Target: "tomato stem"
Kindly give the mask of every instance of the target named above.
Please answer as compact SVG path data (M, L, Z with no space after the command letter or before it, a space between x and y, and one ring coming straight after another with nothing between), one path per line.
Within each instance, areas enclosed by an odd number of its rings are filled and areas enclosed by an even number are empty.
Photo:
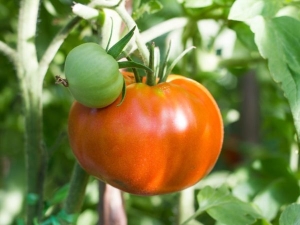
M152 43L149 47L150 54L149 59L149 68L153 71L147 71L146 80L146 84L150 86L154 86L156 83L156 78L154 74L155 74L154 61L154 54L155 44L153 41Z

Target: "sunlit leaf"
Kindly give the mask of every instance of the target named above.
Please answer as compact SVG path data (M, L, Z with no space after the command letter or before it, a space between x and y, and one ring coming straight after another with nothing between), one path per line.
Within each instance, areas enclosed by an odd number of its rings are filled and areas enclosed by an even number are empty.
M248 19L254 18L256 16L260 15L266 17L273 17L283 5L283 1L281 0L270 1L270 0L237 0L237 2L236 0L231 8L229 15L229 19L233 20L244 21Z
M300 204L291 204L293 205L289 205L283 212L280 217L279 221L279 225L299 225L300 223Z
M276 217L277 214L280 207L283 203L281 199L279 198L283 196L289 198L283 193L290 188L290 182L283 178L275 180L263 190L255 197L253 202L260 208L263 215L263 216L269 220L271 220ZM293 190L290 192L294 192ZM294 189L294 187L291 188Z
M300 21L297 20L290 17L282 17L274 18L270 20L266 20L261 17L258 17L251 21L251 30L255 33L255 41L262 56L268 60L268 65L273 78L276 82L280 84L285 96L288 100L292 113L298 137L300 137L300 47Z
M285 159L276 157L270 157L263 159L259 159L253 162L250 166L237 170L234 175L235 179L239 181L232 187L233 194L244 201L252 201L260 210L263 217L270 221L275 218L281 206L285 204L289 204L296 201L300 193L297 179L294 174L290 171L289 166Z
M238 199L232 195L226 187L222 187L218 189L214 189L210 186L206 186L205 188L200 191L197 197L199 205L199 208L191 219L205 211L213 218L217 221L223 224L230 225L241 225L241 224L245 225L252 224L259 218L261 218L261 216L257 210L249 203L244 202ZM187 221L183 224L188 224Z

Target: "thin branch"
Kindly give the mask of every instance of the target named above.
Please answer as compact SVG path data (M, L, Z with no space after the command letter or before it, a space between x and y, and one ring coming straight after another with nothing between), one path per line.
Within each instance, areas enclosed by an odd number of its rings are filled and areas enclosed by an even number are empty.
M53 59L64 40L68 35L72 29L76 26L81 19L80 17L75 17L67 23L66 26L61 29L56 35L52 41L49 45L41 59L39 63L39 66L38 73L40 77L40 78L42 82L44 78L48 69L49 65Z
M148 65L149 63L149 51L145 43L142 38L138 29L136 29L135 32L135 41L138 49L140 53L145 64ZM114 9L119 15L123 20L130 31L134 26L137 26L135 22L128 12L127 11L124 4L121 4Z
M0 52L3 52L12 62L16 67L18 63L18 59L16 50L12 48L5 43L1 41L0 42Z

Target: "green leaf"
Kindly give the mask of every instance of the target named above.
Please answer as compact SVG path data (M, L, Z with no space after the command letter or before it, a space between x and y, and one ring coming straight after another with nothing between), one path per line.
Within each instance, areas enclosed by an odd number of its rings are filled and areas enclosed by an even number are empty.
M282 213L279 220L279 225L300 225L300 204L292 204L288 206Z
M273 17L283 5L283 0L236 0L230 9L229 18L231 20L245 21L247 20L255 17L259 15L269 18Z
M285 199L279 199L282 197L286 197L289 198L289 194L288 192L287 196L284 196L284 191L290 189L290 181L289 183L286 179L280 178L282 179L277 179L275 180L271 183L257 195L256 196L253 201L261 210L263 216L269 220L271 220L275 218L281 206L285 203Z
M60 225L60 223L58 219L54 216L52 216L50 217L51 225Z
M29 205L35 205L38 201L39 197L40 196L34 193L28 193L26 198L28 206Z
M232 6L232 5L235 0L214 0L214 3L221 6L228 6L228 7Z
M67 222L71 224L75 224L76 220L77 222L78 214L69 214L65 211L64 210L60 211L57 215L57 218L63 221Z
M260 210L263 217L268 220L275 218L281 206L285 204L289 204L296 201L296 200L299 195L299 188L297 179L294 174L290 171L288 163L282 158L273 157L271 158L260 159L255 161L248 167L239 170L232 176L238 181L234 186L232 191L235 196L246 201L252 201Z
M257 47L254 40L254 35L249 26L242 22L240 22L233 26L232 28L236 33L237 37L241 43L251 51L258 51Z
M148 71L153 72L152 69L151 69L148 67L140 63L139 63L132 61L121 61L123 62L118 62L119 68L138 68L143 69Z
M270 222L265 219L261 219L257 220L254 224L251 225L272 225Z
M159 11L163 8L163 5L157 0L151 0L141 5L138 9L134 11L132 16L134 20L136 20L140 18L146 13L151 14L155 13Z
M260 53L264 58L268 59L268 66L274 81L280 84L285 96L288 100L292 113L298 137L300 137L300 46L300 21L290 17L280 17L269 20L265 20L261 17L258 17L251 22L251 28L255 35L255 41L258 47Z
M259 218L261 218L261 216L255 209L251 204L242 201L232 196L228 189L224 186L218 189L214 189L209 186L207 186L200 191L197 197L199 205L199 209L196 211L195 215L183 224L188 224L187 222L193 218L199 215L205 211L213 218L217 221L223 224L228 225L241 225L241 224L245 225L252 224Z
M63 201L66 197L68 193L69 188L69 184L67 184L65 185L56 191L54 195L52 197L48 202L49 205L54 205L59 203Z
M107 53L112 56L112 57L116 59L121 53L125 47L129 42L133 36L134 35L134 31L136 27L133 27L125 36L109 49Z
M184 7L187 8L201 8L209 6L213 4L213 0L199 0L201 1L197 0L185 0L184 3Z

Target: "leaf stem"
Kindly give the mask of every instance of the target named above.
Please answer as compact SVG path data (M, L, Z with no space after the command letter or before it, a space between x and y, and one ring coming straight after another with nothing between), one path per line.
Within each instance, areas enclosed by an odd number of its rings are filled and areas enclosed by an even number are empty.
M190 221L194 220L195 218L202 214L205 210L198 209L194 214L181 224L182 225L188 225Z

